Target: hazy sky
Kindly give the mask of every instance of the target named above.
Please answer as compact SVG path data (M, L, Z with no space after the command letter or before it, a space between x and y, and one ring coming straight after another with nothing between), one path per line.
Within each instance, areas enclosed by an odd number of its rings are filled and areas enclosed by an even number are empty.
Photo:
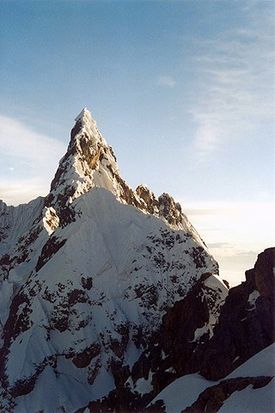
M24 202L47 192L59 159L65 151L74 118L85 105L90 109L107 141L112 145L116 153L122 174L132 187L144 182L157 194L168 192L181 202L190 219L202 235L221 265L221 275L235 282L254 263L257 253L274 243L275 177L274 120L275 86L274 75L274 21L275 3L271 1L204 0L176 1L83 1L2 1L0 11L0 155L0 197L10 204Z

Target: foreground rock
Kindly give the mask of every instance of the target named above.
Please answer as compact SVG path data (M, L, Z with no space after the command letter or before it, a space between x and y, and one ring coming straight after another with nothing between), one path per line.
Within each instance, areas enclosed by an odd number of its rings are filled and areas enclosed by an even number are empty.
M275 248L269 248L259 255L255 265L253 269L246 271L246 281L240 285L229 290L229 294L222 309L218 324L216 328L214 336L205 350L200 372L206 377L214 380L223 377L246 360L269 345L274 342L275 337L274 320L275 309L274 304L274 294L275 290L274 286Z
M261 412L270 413L274 411L274 399L275 381L274 377L275 367L275 343L255 355L223 379L219 381L211 381L204 378L197 373L183 376L172 383L164 389L150 404L147 409L148 412L179 413L200 413L204 412L215 413L228 413L243 412L256 413Z
M171 412L175 413L186 412L200 413L205 412L222 412L226 413L243 412L255 413L262 412L271 413L275 408L274 394L275 388L274 375L275 371L274 322L274 282L275 248L269 248L259 255L254 268L246 272L246 281L240 285L231 289L221 309L219 319L214 329L212 337L206 336L204 341L200 340L199 345L194 347L192 353L188 352L191 344L185 345L186 337L180 340L180 351L177 351L177 338L185 336L182 330L178 333L180 324L175 316L173 340L171 346L178 358L172 363L174 374L170 380L165 380L169 385L165 387L160 386L160 392L146 410L150 412ZM180 369L184 375L180 374Z

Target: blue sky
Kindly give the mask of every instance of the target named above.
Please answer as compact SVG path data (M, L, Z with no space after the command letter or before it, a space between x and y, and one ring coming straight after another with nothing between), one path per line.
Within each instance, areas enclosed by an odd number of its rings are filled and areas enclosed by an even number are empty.
M58 161L66 147L74 118L85 105L90 109L107 141L114 147L123 176L133 188L141 182L146 183L156 193L169 192L181 203L220 261L224 274L237 273L253 264L257 252L272 244L273 234L271 227L274 192L274 3L270 1L216 1L212 0L188 1L8 1L2 0L0 15L0 92L0 198L15 204L46 193Z

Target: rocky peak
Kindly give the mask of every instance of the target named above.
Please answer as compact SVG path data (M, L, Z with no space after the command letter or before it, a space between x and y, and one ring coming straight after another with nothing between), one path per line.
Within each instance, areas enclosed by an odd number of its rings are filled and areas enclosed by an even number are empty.
M118 195L117 184L115 177L119 175L116 159L112 149L106 142L98 130L96 123L91 114L85 107L75 119L75 124L71 131L71 139L66 153L61 160L54 178L51 184L50 194L47 196L45 204L46 208L51 208L51 214L58 214L61 226L73 220L74 211L71 205L74 200L94 187L102 187Z
M73 201L95 187L103 188L113 193L120 202L134 206L144 212L162 219L175 229L182 229L192 234L200 244L204 244L183 213L180 204L176 203L172 197L166 193L157 198L145 185L140 185L134 190L122 179L112 147L107 144L98 129L96 123L88 109L84 108L75 119L75 124L72 129L70 142L66 153L61 160L57 171L51 185L50 195L46 196L44 218L44 225L50 235L59 226L65 226L74 219L75 214Z
M95 120L92 116L90 111L85 107L75 119L75 124L71 132L71 141L69 147L80 145L77 149L82 150L81 144L82 141L89 141L90 144L94 146L101 145L108 146L99 131Z
M145 207L147 211L153 214L156 213L158 213L158 205L159 207L158 201L153 192L145 185L140 184L136 189L136 193L140 199L142 201L145 203Z
M159 207L160 215L164 217L170 223L175 225L179 223L182 219L182 210L180 204L175 202L173 198L169 194L165 193L163 193L158 199L159 203Z
M75 122L81 121L83 125L84 124L96 124L96 123L92 116L90 111L86 108L88 107L84 107L77 117L75 118Z

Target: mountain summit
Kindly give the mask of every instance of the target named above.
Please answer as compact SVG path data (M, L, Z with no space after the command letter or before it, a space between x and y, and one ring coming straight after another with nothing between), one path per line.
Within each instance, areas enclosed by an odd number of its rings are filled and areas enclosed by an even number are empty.
M166 192L157 198L146 186L140 185L134 190L121 178L114 153L100 133L89 111L85 107L76 119L67 151L60 162L48 195L15 208L0 202L0 322L1 341L0 364L0 412L31 413L66 413L96 411L136 411L144 408L164 387L181 375L197 371L205 347L215 336L215 330L229 289L219 277L217 264L177 203Z
M104 188L112 192L115 196L119 196L119 185L117 181L119 174L114 154L112 149L105 141L98 130L95 121L88 110L85 107L75 119L76 122L71 132L71 139L66 153L60 162L56 173L51 185L50 193L47 199L46 205L61 211L64 206L68 207L74 200L94 187Z
M186 217L182 212L180 204L176 203L172 197L165 193L158 198L144 185L140 185L133 191L120 175L115 154L111 146L108 145L96 126L96 122L87 108L84 108L75 119L75 124L71 132L71 139L66 153L60 162L56 173L51 185L50 193L46 199L46 206L58 212L60 216L60 224L64 225L74 218L74 209L71 205L74 200L87 192L92 188L103 188L111 192L120 202L134 206L143 211L154 215L163 219L169 224L178 229L183 229L191 233L196 238L198 242L203 243L199 236Z

